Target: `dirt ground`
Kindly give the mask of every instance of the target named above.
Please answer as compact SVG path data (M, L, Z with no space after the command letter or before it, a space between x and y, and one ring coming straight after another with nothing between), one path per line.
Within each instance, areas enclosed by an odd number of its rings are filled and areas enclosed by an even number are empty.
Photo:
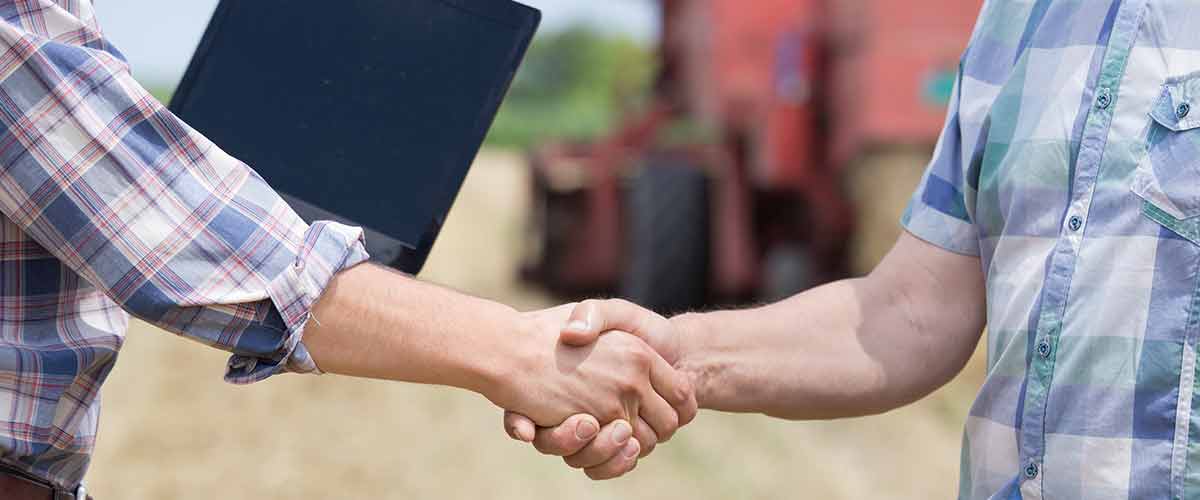
M883 416L832 422L783 422L759 416L705 413L624 479L593 484L580 473L509 440L501 430L500 411L476 395L445 389L332 377L282 376L251 387L233 387L220 381L226 356L136 322L103 395L105 408L95 459L86 484L98 499L317 499L352 498L523 499L540 498L607 499L628 498L683 499L775 498L854 499L872 497L925 499L953 497L956 488L961 430L964 414L983 374L978 360L957 380L927 400ZM529 309L553 304L553 299L514 281L527 202L525 173L520 156L486 152L471 174L433 254L423 278Z

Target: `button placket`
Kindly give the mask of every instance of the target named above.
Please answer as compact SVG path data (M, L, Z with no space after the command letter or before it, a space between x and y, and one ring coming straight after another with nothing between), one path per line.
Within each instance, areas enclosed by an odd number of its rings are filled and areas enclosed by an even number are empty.
M1049 269L1043 284L1040 306L1036 311L1039 334L1029 354L1032 358L1025 377L1024 405L1020 415L1018 477L1023 480L1022 491L1034 498L1042 497L1042 483L1048 480L1043 468L1047 455L1047 421L1048 401L1055 376L1056 358L1060 357L1058 342L1062 335L1068 295L1082 244L1089 211L1106 151L1117 97L1146 4L1146 0L1132 0L1121 3L1113 21L1113 27L1093 84L1093 102L1080 110L1087 115L1078 139L1078 148L1071 174L1064 184L1072 195L1067 201L1066 213L1061 215L1058 239L1050 256Z
M1045 283L1040 322L1042 333L1033 346L1032 361L1026 378L1025 399L1019 445L1023 463L1021 475L1029 485L1036 485L1045 479L1041 467L1046 454L1046 421L1049 397L1055 374L1055 340L1060 334L1067 297L1078 254L1083 242L1082 234L1104 157L1113 114L1112 110L1123 69L1123 60L1127 55L1128 46L1114 46L1109 49L1105 60L1102 64L1105 68L1098 77L1093 109L1089 115L1081 136L1073 175L1067 182L1071 184L1073 196L1068 200L1067 211L1061 222L1059 240L1052 255L1051 272ZM1123 3L1121 17L1129 16L1131 7Z

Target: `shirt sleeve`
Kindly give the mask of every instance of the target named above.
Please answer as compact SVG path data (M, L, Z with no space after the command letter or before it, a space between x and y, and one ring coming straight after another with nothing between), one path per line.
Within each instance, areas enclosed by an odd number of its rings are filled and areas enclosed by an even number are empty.
M953 252L973 256L980 256L979 232L974 220L974 208L978 184L970 180L976 156L970 147L964 148L963 133L959 114L963 79L961 64L955 80L946 120L931 161L921 181L908 204L901 222L908 232L923 240Z
M90 16L84 19L48 1L42 1L44 11L33 24L29 17L7 16L0 24L0 210L35 240L134 316L191 339L232 352L225 380L248 384L281 372L320 372L301 341L311 306L335 274L367 259L361 230L326 221L308 225L251 169L227 154L173 115L133 79L122 56L103 39Z

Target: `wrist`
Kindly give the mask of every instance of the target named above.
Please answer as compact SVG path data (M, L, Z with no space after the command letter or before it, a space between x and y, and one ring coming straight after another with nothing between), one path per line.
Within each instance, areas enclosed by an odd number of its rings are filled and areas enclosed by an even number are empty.
M477 393L494 402L509 392L514 374L519 373L519 368L515 365L526 356L518 350L524 345L519 339L525 331L524 322L520 313L510 307L497 303L485 309L482 320L476 324L486 328L464 345L459 346L462 353L462 376L460 387Z
M699 313L685 313L669 319L679 339L679 356L674 367L681 373L687 377L693 388L700 407L706 409L706 401L710 400L712 395L714 372L714 366L709 356L711 352L708 348L708 336L706 315Z
M504 408L511 408L524 390L523 386L529 375L540 365L545 353L538 349L542 345L536 338L543 333L538 318L534 315L520 313L514 309L510 309L497 324L499 329L493 337L496 341L488 343L486 347L478 352L480 369L475 375L476 386L467 388L482 395L493 403Z

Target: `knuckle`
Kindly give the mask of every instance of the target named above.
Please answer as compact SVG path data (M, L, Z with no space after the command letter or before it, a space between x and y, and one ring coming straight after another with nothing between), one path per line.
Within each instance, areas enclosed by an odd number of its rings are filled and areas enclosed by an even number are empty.
M644 421L644 419L640 419L640 422L638 426L639 443L644 444L648 443L653 444L659 442L659 437L654 428Z
M648 375L641 370L631 366L626 366L616 372L614 382L617 389L624 395L628 395L629 392L634 391L644 382L648 379Z
M682 427L692 422L695 418L697 414L696 410L689 406L680 411L679 417L679 427Z
M671 432L676 431L680 426L680 421L679 416L676 412L672 411L666 416L666 421L667 429Z
M626 474L636 468L638 462L635 457L630 459L625 459L615 460L594 468L588 469L584 470L592 480L609 480L618 478Z
M604 422L612 422L616 420L620 420L625 418L625 409L620 403L613 403L615 404L606 405L600 413Z
M650 440L643 443L639 457L643 457L647 456L652 453L657 446L657 441Z
M679 377L680 385L675 392L675 396L678 405L687 405L692 398L694 393L694 389L691 382L684 377Z
M572 451L572 448L570 440L562 436L554 436L547 444L547 453L554 455L564 455Z
M659 433L660 441L665 442L670 440L679 427L678 422L678 418L673 415L664 420L664 427Z
M630 363L640 371L649 370L654 359L654 355L648 348L643 345L636 344L631 342L627 348L627 354Z
M579 469L583 468L581 459L576 455L565 457L563 459L565 464L570 467L575 469Z
M620 378L617 382L617 390L620 396L624 398L635 397L639 392L640 380L634 376L626 376Z
M539 436L539 439L535 439L534 446L540 453L548 455L561 455L568 450L568 441L561 435L557 433L550 433L543 436Z
M657 442L662 443L669 442L674 434L674 429L665 428L657 433L658 437Z

